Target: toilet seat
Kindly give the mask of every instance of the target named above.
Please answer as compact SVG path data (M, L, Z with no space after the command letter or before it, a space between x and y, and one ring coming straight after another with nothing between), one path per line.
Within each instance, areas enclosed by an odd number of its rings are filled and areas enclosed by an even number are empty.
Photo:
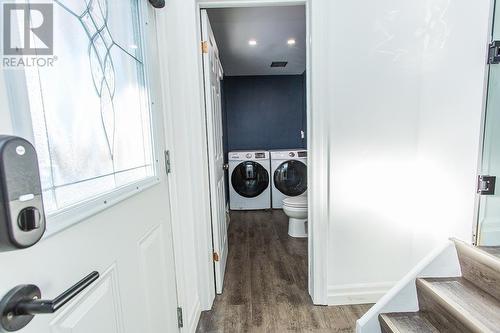
M298 196L296 197L290 197L283 200L283 205L286 206L293 208L306 208L306 210L308 206L307 201L307 196Z

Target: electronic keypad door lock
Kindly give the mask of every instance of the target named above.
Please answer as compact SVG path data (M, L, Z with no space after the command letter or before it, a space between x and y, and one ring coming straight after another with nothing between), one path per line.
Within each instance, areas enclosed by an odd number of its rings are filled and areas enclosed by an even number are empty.
M0 251L5 251L30 247L38 242L44 234L46 223L43 205L41 184L36 151L31 143L20 137L0 135Z

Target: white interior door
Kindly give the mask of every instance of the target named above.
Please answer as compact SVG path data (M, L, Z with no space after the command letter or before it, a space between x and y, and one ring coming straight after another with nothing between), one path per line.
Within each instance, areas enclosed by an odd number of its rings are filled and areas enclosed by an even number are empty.
M46 234L40 242L29 248L0 253L0 297L20 284L34 284L40 288L43 299L53 299L91 272L97 271L101 276L55 313L36 315L21 332L44 333L98 333L177 332L177 299L169 204L168 182L161 153L165 148L160 81L154 69L158 66L154 10L147 1L137 0L128 1L116 0L95 2L90 14L87 0L53 2L55 54L58 58L54 68L37 68L35 73L24 76L24 71L3 69L0 75L0 134L24 136L34 142L39 156L45 206L48 213ZM95 35L91 44L86 30L96 29L96 25L101 25L101 37ZM37 91L26 89L32 84L39 85ZM113 89L111 97L104 89ZM39 110L46 118L37 118ZM99 58L107 48L106 58ZM40 107L40 97L46 102ZM143 106L147 112L138 113ZM128 34L131 29L138 35ZM48 148L40 142L50 143ZM105 2L106 8L98 7Z
M489 70L489 75L487 105L485 121L483 153L481 175L497 176L495 195L482 195L480 201L478 235L478 245L487 245L496 246L500 245L500 168L500 64L491 64ZM500 8L497 6L495 10L494 26L492 40L500 40L500 25L496 23L500 22Z
M225 189L223 144L221 98L221 83L223 72L215 39L210 24L206 10L202 10L201 15L202 24L204 83L205 87L205 100L208 146L208 154L210 179L212 225L215 275L216 281L216 291L218 294L222 293L223 287L224 275L227 259L228 250L227 229L225 206Z

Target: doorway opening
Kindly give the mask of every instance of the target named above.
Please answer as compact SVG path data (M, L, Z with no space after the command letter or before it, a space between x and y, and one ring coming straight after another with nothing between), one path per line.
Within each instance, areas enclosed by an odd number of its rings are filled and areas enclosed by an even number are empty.
M257 311L263 311L262 306L272 300L287 299L290 305L312 305L308 287L308 275L311 271L308 266L308 150L307 17L305 4L277 6L210 8L200 10L208 156L209 165L215 285L217 297L210 315L213 319L217 312L233 311L225 306L251 306ZM212 320L201 318L201 326ZM205 326L202 330L212 329Z

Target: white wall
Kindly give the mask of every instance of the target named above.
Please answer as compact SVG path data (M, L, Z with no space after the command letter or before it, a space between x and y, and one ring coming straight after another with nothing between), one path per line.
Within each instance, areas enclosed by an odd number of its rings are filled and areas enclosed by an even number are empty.
M388 288L440 242L453 235L470 242L474 220L474 186L479 149L489 10L489 1L442 0L405 2L393 0L375 2L361 1L312 2L330 14L330 34L326 43L330 64L325 66L331 78L329 86L331 98L325 102L324 109L330 111L330 174L332 178L330 191L328 300L330 304L355 303L376 301Z
M426 189L422 204L425 209L418 216L416 237L420 237L420 244L416 243L416 258L423 256L421 244L435 243L436 239L453 236L468 242L472 242L472 230L475 225L474 206L477 169L480 151L481 116L483 107L487 46L490 40L489 31L490 0L475 1L473 7L469 1L439 1L432 7L428 8L429 19L423 32L424 42L423 48L421 105L419 117L418 165L421 187ZM431 190L436 183L443 184L444 190ZM461 50L457 54L456 47Z
M416 42L414 34L421 12L419 2L407 2L384 0L375 2L365 1L333 1L313 2L313 6L321 5L322 11L330 14L328 27L323 27L330 31L326 41L320 45L313 45L313 52L324 45L329 45L325 53L330 62L314 66L312 75L313 87L322 83L315 81L315 69L328 71L330 98L320 107L314 107L312 112L330 112L330 168L329 237L328 304L337 304L369 302L376 299L411 267L411 226L407 221L413 202L407 199L413 189L407 187L407 177L413 174L412 168L417 146L417 127L420 92L420 67L419 46Z

